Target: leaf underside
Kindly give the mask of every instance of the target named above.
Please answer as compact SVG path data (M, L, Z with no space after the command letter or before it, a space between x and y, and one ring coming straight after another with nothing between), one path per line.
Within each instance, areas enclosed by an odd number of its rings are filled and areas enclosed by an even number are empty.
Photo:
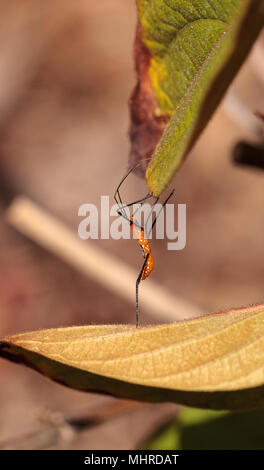
M137 0L139 21L135 44L136 69L138 77L138 82L131 99L131 164L155 154L147 169L146 178L151 193L155 196L160 195L168 185L175 172L181 165L186 155L205 126L219 103L228 86L246 57L264 22L263 0L179 0Z
M106 393L119 397L152 402L171 401L197 407L238 410L259 408L264 406L264 305L258 305L171 324L136 329L133 325L113 325L72 327L29 332L5 338L0 344L0 356L27 365L59 383L81 390Z

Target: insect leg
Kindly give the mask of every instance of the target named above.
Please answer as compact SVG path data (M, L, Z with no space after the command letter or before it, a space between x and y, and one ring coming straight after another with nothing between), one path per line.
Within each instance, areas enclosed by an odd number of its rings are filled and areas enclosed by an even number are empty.
M139 200L137 200L128 204L121 206L121 210L122 209L125 207L129 207L135 204L140 204L144 202L146 200L152 197L152 196L149 192L145 197ZM134 215L136 213L135 211Z
M122 178L119 184L116 189L115 193L114 194L114 198L116 202L120 208L121 210L123 205L121 198L119 190L123 183L129 175L138 165L139 164L137 164L128 171L126 175ZM119 201L117 200L117 196L119 197Z
M148 199L151 197L152 197L152 195L148 193L145 197L141 199L125 205L120 206L120 205L117 201L115 197L115 199L119 207L119 210L116 212L121 216L129 222L131 222L130 220L125 213L124 208L129 207L135 204L139 204ZM141 229L142 227L135 221L133 221L133 223L137 228ZM133 212L133 217L140 208L140 205L134 213ZM120 197L121 203L122 201Z
M119 211L117 211L117 214L122 217L130 223L130 225L134 225L140 230L141 230L141 226L135 221L131 221L123 212Z
M146 237L148 238L154 227L161 212L164 208L164 207L173 194L174 192L174 188L172 191L166 199L162 205L161 209L160 210L155 218L153 222L150 230L147 234Z
M146 232L149 236L150 232L151 231L147 231L147 226L151 216L153 212L155 205L158 203L159 199L159 195L155 200L154 204L153 204L150 212L147 218L145 226L145 234Z
M123 183L132 171L137 167L142 164L142 161L149 160L151 160L151 157L149 157L139 162L131 168L130 169L124 177L123 177L118 185L114 194L114 198L121 212L125 215L124 212L124 207L120 194L120 187L121 187ZM140 200L134 202L127 205L128 207L134 204L139 203L145 200L150 197L151 197L151 194L146 194L148 195L144 198Z

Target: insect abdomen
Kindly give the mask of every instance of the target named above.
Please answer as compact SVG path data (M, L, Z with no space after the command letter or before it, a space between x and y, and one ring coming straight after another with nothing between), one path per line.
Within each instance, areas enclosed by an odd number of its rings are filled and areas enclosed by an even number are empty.
M151 252L149 252L149 256L143 272L142 275L141 280L145 280L151 273L154 268L154 258Z

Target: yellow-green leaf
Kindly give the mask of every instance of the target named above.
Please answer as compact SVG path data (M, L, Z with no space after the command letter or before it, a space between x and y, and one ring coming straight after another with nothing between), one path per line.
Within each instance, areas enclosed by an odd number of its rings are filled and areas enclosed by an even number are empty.
M160 195L166 187L211 116L231 81L245 58L264 23L264 0L137 0L140 26L137 33L136 44L136 60L138 76L138 84L133 94L131 111L132 119L131 133L132 147L132 161L148 156L158 143L152 160L146 172L147 183L154 197ZM164 132L164 127L170 116L171 118Z
M204 316L196 319L171 324L136 329L133 325L113 325L72 327L31 332L8 337L0 343L0 355L13 361L24 363L53 379L68 386L82 390L103 392L121 397L150 401L173 401L193 406L220 409L249 409L264 406L264 305L251 307L233 310L229 312Z

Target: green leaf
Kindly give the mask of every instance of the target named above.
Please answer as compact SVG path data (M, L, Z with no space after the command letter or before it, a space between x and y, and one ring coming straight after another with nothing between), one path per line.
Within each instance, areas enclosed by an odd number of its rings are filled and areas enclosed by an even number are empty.
M177 421L173 421L168 425L164 428L158 431L147 443L142 445L140 448L147 450L169 450L180 449L180 429L178 425Z
M147 128L147 140L154 140L148 148L142 134L138 139L137 132L146 133L146 129L138 126L132 131L132 147L134 138L140 158L158 143L152 160L146 172L147 183L154 197L160 195L169 183L175 172L181 165L186 155L205 126L245 58L264 23L264 0L137 0L140 26L137 34L136 49L137 65L139 82L132 99L136 113L135 122L148 119ZM143 53L139 45L139 39L146 49ZM164 132L166 119L171 118ZM151 99L150 85L150 81L154 95ZM144 149L139 148L143 141ZM140 109L140 101L144 100ZM158 121L162 115L164 120Z
M216 409L252 409L264 406L264 305L260 305L219 314L208 315L195 319L167 325L140 328L130 325L111 325L62 328L25 333L5 338L0 344L0 356L28 365L45 375L61 383L81 390L102 392L120 397L149 401L172 401L192 406Z
M143 448L154 450L170 449L199 450L227 450L264 449L264 411L260 410L240 413L223 412L190 408L183 407L180 412L180 416L153 436L151 438Z
M220 413L214 417L209 411L203 411L204 415L203 420L201 416L200 422L190 423L186 424L184 418L185 410L183 410L183 415L181 419L180 429L180 444L182 449L213 450L227 450L264 449L264 414L263 410L239 413L228 413L224 414Z

